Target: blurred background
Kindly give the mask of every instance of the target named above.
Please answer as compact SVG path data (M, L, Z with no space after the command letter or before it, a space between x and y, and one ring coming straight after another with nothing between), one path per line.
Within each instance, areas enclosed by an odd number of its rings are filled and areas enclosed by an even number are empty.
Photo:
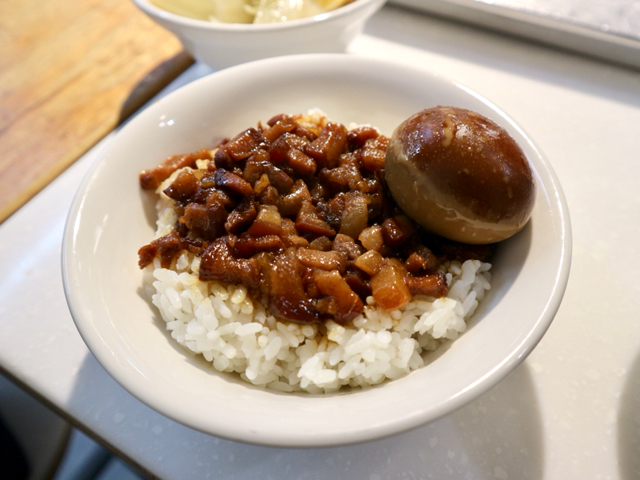
M144 480L148 477L67 422L4 376L0 374L0 463L1 477L6 480L42 480L46 479L59 480Z

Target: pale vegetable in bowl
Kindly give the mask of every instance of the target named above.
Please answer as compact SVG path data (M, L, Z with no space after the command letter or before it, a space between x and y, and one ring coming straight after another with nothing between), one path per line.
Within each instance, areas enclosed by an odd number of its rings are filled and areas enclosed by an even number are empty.
M186 17L214 22L233 23L252 23L256 24L265 23L283 22L313 16L333 10L348 3L353 0L152 0L152 3L165 10Z

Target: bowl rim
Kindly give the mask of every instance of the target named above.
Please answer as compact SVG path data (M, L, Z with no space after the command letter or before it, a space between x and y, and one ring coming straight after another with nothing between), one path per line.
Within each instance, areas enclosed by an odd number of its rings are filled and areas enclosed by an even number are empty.
M162 401L151 397L153 392L147 392L112 364L103 365L102 359L111 354L99 332L92 331L93 325L77 321L79 312L85 301L78 297L72 285L81 281L70 264L73 257L77 231L80 222L79 213L85 201L84 194L88 185L92 182L112 143L105 147L79 186L70 208L64 231L62 250L62 270L64 290L74 322L88 347L113 378L136 397L154 409L187 426L236 441L279 447L310 447L333 446L356 443L385 437L406 431L437 419L468 403L500 382L534 349L552 322L561 303L568 281L571 259L571 227L566 199L556 175L546 157L535 143L511 117L487 98L449 78L425 68L406 65L393 60L384 60L348 54L304 54L271 58L248 63L217 72L194 81L178 90L182 92L204 87L215 78L226 78L268 66L289 65L301 68L301 59L314 62L323 61L353 67L354 63L361 62L387 68L394 66L419 72L423 75L443 80L479 100L499 114L526 139L540 164L537 168L544 173L546 191L560 216L553 222L558 224L562 238L558 240L560 255L559 264L554 264L552 293L540 307L539 314L518 343L511 346L508 355L482 377L442 403L436 405L430 410L403 416L391 424L368 425L335 439L335 434L302 432L284 434L280 432L261 433L236 431L230 428L213 431L208 426L195 424L183 414L177 414L163 409ZM179 93L173 92L145 109L147 113L141 112L140 117L147 118L154 115L172 98L176 99ZM123 129L136 120L138 115L124 125Z
M349 15L354 11L365 7L370 4L382 4L387 0L354 0L347 4L337 8L314 16L291 20L286 22L255 24L213 22L187 17L162 9L149 0L130 0L149 16L167 22L177 24L181 26L203 31L215 31L231 33L250 33L284 31L314 25L333 19Z

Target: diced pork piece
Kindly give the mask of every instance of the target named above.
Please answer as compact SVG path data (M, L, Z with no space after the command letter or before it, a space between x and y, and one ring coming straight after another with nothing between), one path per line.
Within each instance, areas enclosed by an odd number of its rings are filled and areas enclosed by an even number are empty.
M247 231L248 234L258 237L268 235L280 235L282 231L282 219L276 207L271 205L261 205L259 209L257 217Z
M373 276L378 273L385 264L385 260L380 253L375 250L370 250L360 256L354 261L354 265L361 270L371 276Z
M272 127L278 122L284 119L290 119L297 124L297 122L295 122L295 118L291 115L283 113L279 113L279 114L274 115L266 122L268 126Z
M382 233L382 228L378 225L373 225L364 229L363 229L358 238L362 245L365 249L370 250L380 251L384 245L384 241Z
M278 205L278 209L283 216L297 216L303 202L311 199L310 193L306 184L303 180L298 179L294 184L289 194L280 197L280 201Z
M415 295L419 294L437 298L439 298L447 295L448 291L448 287L444 275L440 273L423 276L415 276L411 274L405 275L404 279L411 294Z
M318 135L321 131L315 131L299 124L296 128L294 132L297 136L304 137L311 142L317 139Z
M360 298L363 300L372 295L371 294L370 278L365 274L359 270L354 268L348 268L343 276L350 287Z
M298 213L295 225L297 230L302 233L308 233L320 236L333 236L336 232L324 221L319 218L313 204L309 201L304 201Z
M222 147L221 147L232 160L237 161L247 159L256 151L264 146L266 142L261 133L253 127L246 130L238 135Z
M411 293L404 280L406 272L402 266L397 264L391 259L386 262L384 266L372 277L370 282L373 298L378 305L385 310L392 310L400 308L407 304L411 299Z
M245 197L229 214L224 225L226 233L239 234L249 228L256 218L258 214L258 204L249 197Z
M407 258L404 263L405 267L409 273L416 274L421 272L426 273L433 272L439 267L440 263L436 255L431 250L420 244Z
M389 142L389 138L382 135L374 139L367 140L361 151L360 149L359 159L363 167L367 170L373 172L379 171L384 169L384 165L387 147Z
M215 171L214 180L216 187L226 189L231 192L239 194L246 197L253 193L253 189L249 182L245 181L242 177L223 168L219 168Z
M288 152L293 149L304 151L305 147L309 144L309 140L305 137L301 137L292 133L285 133L272 143L268 151L272 161L276 164L280 164L285 163Z
M152 263L156 255L160 260L160 264L162 268L169 268L177 255L179 255L184 249L196 254L200 254L203 248L203 243L199 241L189 240L179 236L174 232L154 240L149 244L142 247L138 250L140 268L143 268Z
M262 176L266 174L270 184L277 189L279 193L286 194L290 191L295 181L285 172L270 161L269 155L265 150L260 150L253 156L248 159L243 170L243 176L255 189L255 184Z
M268 287L269 309L271 313L278 317L302 324L317 323L321 321L320 314L306 294L302 280L305 270L298 260L293 249L288 249L282 254L276 256L268 273Z
M260 204L265 205L271 205L275 206L279 205L281 201L281 197L277 190L272 186L266 173L260 177L260 178L254 185L255 200Z
M189 168L178 173L171 185L164 190L165 195L178 202L185 202L192 198L198 191L200 187L198 180Z
M221 192L214 190L207 198L206 204L190 203L184 207L184 215L180 218L180 222L188 229L201 238L210 242L226 232L224 226L228 216L227 206L228 198Z
M197 160L201 159L208 160L212 158L210 151L205 149L184 155L175 155L168 158L159 166L150 170L144 170L139 176L141 187L146 190L154 190L175 171L182 168L187 167L195 168Z
M382 236L385 244L391 248L394 249L399 247L414 236L416 232L416 230L412 222L405 216L395 216L385 220L382 225Z
M325 252L332 250L333 242L329 237L325 236L321 236L313 240L309 243L309 248Z
M246 234L238 238L237 237L233 243L233 252L237 257L248 258L261 252L278 252L284 249L284 244L280 236L276 235L266 235L258 237Z
M318 138L305 147L304 152L311 157L317 162L319 168L336 168L339 164L339 157L345 151L347 144L347 131L344 125L329 121L320 134Z
M209 163L209 168L214 170L218 168L224 168L232 171L235 165L235 161L231 158L224 147L225 146L220 146L215 152L213 157L213 161Z
M350 190L355 190L363 180L356 166L348 163L332 169L325 168L320 171L318 177L318 181L324 185L327 189L333 193L342 192L347 192Z
M287 151L286 158L287 165L293 169L297 174L306 177L312 176L316 172L317 166L316 162L313 158L297 148L292 148Z
M284 134L294 131L298 125L294 117L285 114L281 114L276 117L272 117L267 123L271 128L265 129L263 132L263 137L271 144Z
M346 199L344 209L341 216L340 227L339 233L352 237L353 239L357 239L362 231L367 228L368 222L368 211L366 198L361 192L349 192Z
M282 218L282 230L281 237L284 243L285 248L294 247L309 247L309 241L303 237L299 235L297 230L295 226L295 222L287 217Z
M334 237L332 248L337 251L345 253L350 261L352 261L359 257L363 252L362 247L356 243L352 237L339 233Z
M299 248L297 251L297 259L304 265L311 268L315 268L328 271L333 270L342 273L346 270L347 262L347 258L346 254L334 250L328 251L322 251L309 248Z
M201 259L199 273L200 280L206 281L213 280L235 284L242 284L251 289L255 289L259 288L260 280L260 269L257 261L255 257L247 258L238 258L234 256L227 242L227 238L221 237L216 240L207 247L203 253Z
M337 270L326 271L322 270L314 270L314 278L319 292L331 298L335 306L335 311L331 311L335 321L340 324L345 324L354 318L363 311L364 305L359 296L353 291L349 285Z
M342 214L345 208L346 194L341 192L327 200L321 200L316 203L316 211L320 218L327 222L331 227L333 229L337 231L340 229L340 225ZM312 194L312 202L313 200L313 192Z
M368 140L373 140L379 137L379 132L375 127L364 125L363 126L359 126L349 131L347 135L348 139L348 145L349 151L354 151L363 147Z

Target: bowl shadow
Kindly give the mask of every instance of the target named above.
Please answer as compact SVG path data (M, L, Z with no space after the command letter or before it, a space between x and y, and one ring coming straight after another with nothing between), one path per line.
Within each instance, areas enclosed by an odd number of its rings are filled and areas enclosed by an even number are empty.
M626 380L619 403L617 422L617 450L620 478L624 480L634 480L640 478L640 417L639 413L640 409L640 351L626 376Z
M183 471L184 478L205 478L246 479L287 478L316 479L359 478L472 478L476 479L517 478L525 480L539 480L543 478L544 454L542 420L531 372L525 361L509 377L478 399L447 416L429 424L389 438L348 446L304 449L266 447L229 441L195 431L172 422L135 399L114 382L89 352L78 370L76 386L68 402L78 405L87 417L88 431L95 422L112 422L114 418L124 417L119 428L130 428L134 436L140 435L138 423L163 425L163 432L150 437L145 434L148 444L137 448L160 448L164 444L173 444L175 456L187 458L198 464L198 475ZM108 439L100 438L100 431L89 433L114 451ZM126 458L126 454L119 449L118 454ZM134 458L127 458L134 464Z

